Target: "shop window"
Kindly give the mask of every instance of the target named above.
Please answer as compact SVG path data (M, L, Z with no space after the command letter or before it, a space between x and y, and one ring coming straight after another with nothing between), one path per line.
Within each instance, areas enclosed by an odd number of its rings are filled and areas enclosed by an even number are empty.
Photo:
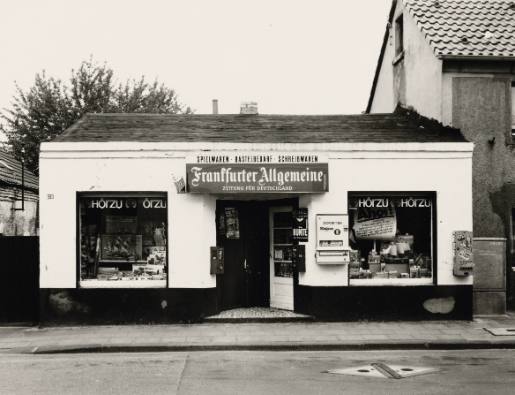
M80 234L79 259L79 287L133 288L166 287L168 269L167 264L168 249L167 232L167 201L166 194L108 194L96 195L84 194L79 196L79 230Z
M435 204L434 193L383 193L379 194L357 193L350 193L349 198L349 244L351 248L351 262L349 266L350 285L356 285L372 283L376 284L381 282L387 284L400 283L419 284L428 284L432 283L434 267L434 226Z

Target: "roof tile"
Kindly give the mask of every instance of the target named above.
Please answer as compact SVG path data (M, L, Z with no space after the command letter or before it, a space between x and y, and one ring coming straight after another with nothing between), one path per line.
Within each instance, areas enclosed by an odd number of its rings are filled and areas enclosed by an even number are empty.
M403 0L404 5L419 27L437 55L468 56L484 56L515 57L515 0ZM467 41L462 40L466 37Z
M13 155L4 151L0 150L0 182L2 182L10 185L21 186L22 184L22 166L21 162L15 159ZM24 171L24 182L26 187L34 190L38 190L38 177L31 172L26 169Z

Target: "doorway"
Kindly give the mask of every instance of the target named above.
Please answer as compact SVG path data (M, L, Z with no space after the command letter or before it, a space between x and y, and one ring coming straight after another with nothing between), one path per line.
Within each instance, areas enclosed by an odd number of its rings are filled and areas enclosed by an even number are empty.
M218 305L220 310L225 310L244 307L271 307L271 284L274 288L274 266L270 263L273 256L273 226L271 213L278 209L291 211L293 199L279 200L248 201L240 200L218 200L216 208L217 246L224 248L224 273L217 275L217 289ZM290 278L292 284L291 289L291 300L293 301L293 278ZM293 310L293 302L291 308L282 306L277 307Z

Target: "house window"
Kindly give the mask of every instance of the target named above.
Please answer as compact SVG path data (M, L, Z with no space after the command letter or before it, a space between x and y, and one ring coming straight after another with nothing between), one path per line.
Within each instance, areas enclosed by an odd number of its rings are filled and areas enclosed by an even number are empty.
M434 261L435 193L402 193L398 192L382 193L359 193L349 193L349 244L351 248L351 262L349 266L349 273L350 285L360 285L427 284L432 284L435 265Z
M395 24L395 56L399 56L403 53L404 49L404 42L403 21L403 16L402 14L396 19Z
M168 246L167 237L167 194L147 193L107 193L105 194L80 194L78 198L79 240L79 286L85 288L147 288L166 287Z

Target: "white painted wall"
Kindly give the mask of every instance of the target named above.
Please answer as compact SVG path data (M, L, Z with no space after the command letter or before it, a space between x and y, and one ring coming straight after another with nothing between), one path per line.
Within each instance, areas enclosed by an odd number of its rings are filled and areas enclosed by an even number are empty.
M413 19L405 9L404 12L404 23L405 51L404 62L406 86L406 101L405 105L413 107L418 113L430 118L441 120L442 86L442 61L436 57L429 43Z
M300 284L316 286L347 286L347 271L345 266L321 266L315 262L315 214L330 214L347 213L347 194L352 191L437 191L438 284L472 284L472 278L459 279L452 275L452 230L472 230L472 143L346 144L242 144L102 143L43 143L40 157L41 253L40 287L45 288L74 288L76 284L76 193L84 191L156 191L168 193L169 230L169 286L176 288L200 288L216 286L216 277L209 274L209 247L216 244L215 208L216 196L177 193L172 182L172 174L178 177L185 176L186 157L203 150L224 154L252 152L310 152L329 157L329 193L300 196L300 206L309 208L310 237L306 249L306 273L300 275ZM48 194L52 194L54 198L48 200Z
M412 107L419 113L427 117L442 120L442 61L436 57L430 45L409 13L404 9L403 2L399 0L394 13L393 22L397 19L400 14L404 13L404 57L397 66L392 65L395 57L395 22L389 29L390 33L382 62L370 113L380 113L393 111L397 105L396 100L395 87L399 84L394 84L393 67L404 67L405 99L402 105L408 107Z
M169 255L169 286L176 288L186 287L193 288L216 287L216 279L209 274L209 246L216 245L215 230L215 209L214 200L209 196L178 195L172 180L172 173L179 177L185 174L185 160L180 158L154 157L151 152L139 152L139 157L111 158L103 152L103 157L85 157L80 159L69 157L45 158L43 153L40 161L41 203L41 230L40 247L41 261L40 287L45 288L76 288L76 241L76 192L129 191L152 191L168 193ZM48 194L52 194L54 198L48 200Z
M397 103L394 98L393 66L392 64L395 54L395 48L393 36L393 29L389 27L389 37L384 51L382 64L381 63L372 104L370 109L370 113L391 113L395 108Z

